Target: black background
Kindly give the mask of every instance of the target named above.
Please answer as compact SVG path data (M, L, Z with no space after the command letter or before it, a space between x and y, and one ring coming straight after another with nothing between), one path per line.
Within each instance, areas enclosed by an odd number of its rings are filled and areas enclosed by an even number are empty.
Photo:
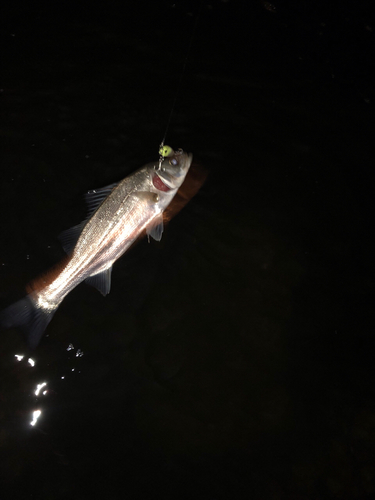
M37 350L29 353L20 334L13 330L1 332L0 401L1 492L8 498L63 499L110 498L159 498L366 499L375 493L374 306L374 231L373 208L374 178L374 7L371 1L203 2L16 2L1 9L1 197L0 296L3 307L24 294L25 284L64 256L56 235L85 218L84 192L112 183L156 157L173 109L165 143L191 152L211 173L201 191L167 227L160 243L142 241L114 265L111 295L104 298L93 289L82 284L65 299ZM36 384L46 381L47 394L35 397ZM43 411L35 427L30 426L33 410Z

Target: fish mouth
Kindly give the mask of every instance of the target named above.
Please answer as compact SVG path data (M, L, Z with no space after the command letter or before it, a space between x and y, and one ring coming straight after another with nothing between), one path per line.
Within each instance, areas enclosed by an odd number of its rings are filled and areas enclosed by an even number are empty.
M157 173L155 173L152 180L153 184L155 188L161 191L166 192L170 191L173 188L169 186L168 186L165 180L164 179L163 181Z
M158 189L163 191L167 191L171 190L175 188L175 182L174 182L176 178L181 177L182 174L177 176L177 174L174 179L167 176L163 171L163 175L160 175L160 172L154 175L153 182L154 186Z

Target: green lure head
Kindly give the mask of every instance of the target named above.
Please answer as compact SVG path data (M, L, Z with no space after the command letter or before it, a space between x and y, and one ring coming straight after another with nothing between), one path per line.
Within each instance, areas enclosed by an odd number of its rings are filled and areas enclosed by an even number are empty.
M160 147L159 152L160 156L161 156L164 158L169 157L173 155L174 155L174 151L170 146L164 145Z

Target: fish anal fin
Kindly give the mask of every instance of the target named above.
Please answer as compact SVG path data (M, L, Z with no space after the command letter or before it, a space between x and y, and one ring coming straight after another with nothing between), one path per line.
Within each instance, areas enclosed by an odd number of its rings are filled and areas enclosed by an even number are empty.
M91 286L95 287L101 294L105 296L110 292L111 282L111 276L112 266L107 269L97 274L91 276L84 281Z

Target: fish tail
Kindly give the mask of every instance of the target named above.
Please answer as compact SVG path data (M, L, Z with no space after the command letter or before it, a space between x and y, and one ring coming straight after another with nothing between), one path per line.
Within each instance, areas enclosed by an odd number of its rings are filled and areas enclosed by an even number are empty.
M57 308L53 309L44 309L36 305L32 298L28 295L22 299L6 308L0 315L0 323L3 328L19 328L25 333L28 345L32 349L36 348L40 341L47 326L51 320Z

